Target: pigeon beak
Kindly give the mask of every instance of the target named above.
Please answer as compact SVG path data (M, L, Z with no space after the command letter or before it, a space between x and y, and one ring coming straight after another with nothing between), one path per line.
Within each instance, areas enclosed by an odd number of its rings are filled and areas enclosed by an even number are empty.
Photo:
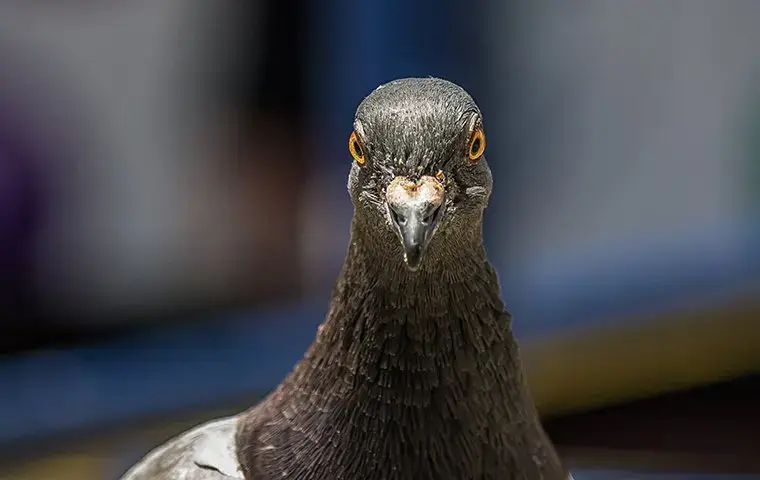
M444 190L439 180L429 176L423 176L416 184L405 177L396 177L389 185L386 191L386 197L389 216L401 241L405 263L412 272L418 269L423 259L425 252L438 224L443 208Z

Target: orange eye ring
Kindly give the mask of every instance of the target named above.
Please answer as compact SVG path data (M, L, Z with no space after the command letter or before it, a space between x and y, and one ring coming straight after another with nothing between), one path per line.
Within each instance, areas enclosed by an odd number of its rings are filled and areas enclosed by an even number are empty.
M468 150L468 155L470 160L474 162L480 159L484 152L486 147L486 142L485 135L482 128L477 128L473 134L470 140Z
M349 151L354 160L360 165L365 165L366 159L364 148L355 130L351 132L348 143Z

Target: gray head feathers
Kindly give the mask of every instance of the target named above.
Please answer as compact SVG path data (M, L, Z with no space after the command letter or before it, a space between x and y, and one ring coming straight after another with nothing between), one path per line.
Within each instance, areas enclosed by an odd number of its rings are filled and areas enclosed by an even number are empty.
M456 149L455 145L463 143L468 132L480 118L480 110L470 95L458 85L445 80L433 78L409 78L394 81L379 87L366 97L357 108L354 127L360 133L378 168L387 168L397 175L408 175L435 174L434 168L443 169L444 165L459 153L464 153L466 146Z

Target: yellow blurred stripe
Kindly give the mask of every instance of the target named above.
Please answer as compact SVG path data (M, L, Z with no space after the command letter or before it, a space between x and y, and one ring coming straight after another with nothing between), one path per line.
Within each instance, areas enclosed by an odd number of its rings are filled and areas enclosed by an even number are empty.
M603 330L581 331L541 341L525 346L523 354L529 380L539 411L545 416L640 398L670 390L695 386L738 376L760 370L760 301L752 299L717 308L702 309L632 322L618 322L615 327Z
M5 472L0 476L1 480L101 480L105 478L106 472L106 463L103 456L99 456L80 454L63 454L39 459L25 463L17 469Z

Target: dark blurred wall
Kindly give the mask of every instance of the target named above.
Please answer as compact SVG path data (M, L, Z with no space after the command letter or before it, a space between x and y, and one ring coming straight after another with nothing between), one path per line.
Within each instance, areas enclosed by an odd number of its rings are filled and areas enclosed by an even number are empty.
M46 163L53 159L41 144L31 122L26 121L22 103L14 101L5 94L17 89L0 79L0 350L11 345L41 326L42 314L39 307L39 297L35 277L35 249L40 239L49 197Z
M283 3L270 0L244 4L235 3L219 21L219 30L224 41L218 42L211 57L214 63L224 67L210 91L213 102L222 112L222 135L227 135L225 145L230 147L230 154L224 158L230 178L239 178L244 192L241 199L241 221L250 223L248 244L243 248L229 253L236 257L237 269L248 274L246 278L239 278L240 286L226 285L228 289L243 288L242 302L268 302L297 297L301 289L301 214L305 188L313 170L305 144L306 133L306 46L304 42L310 29L301 1ZM236 35L225 33L231 26Z

